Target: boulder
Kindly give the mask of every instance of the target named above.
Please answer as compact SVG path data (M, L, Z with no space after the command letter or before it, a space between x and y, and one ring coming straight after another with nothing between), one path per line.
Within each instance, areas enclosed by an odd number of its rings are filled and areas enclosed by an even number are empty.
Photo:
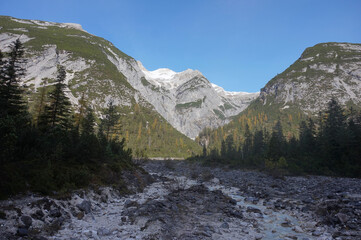
M76 205L80 210L85 212L87 214L91 212L91 202L87 200L83 200L83 202L79 204Z
M32 224L32 218L29 216L24 215L24 216L21 217L21 220L27 230Z

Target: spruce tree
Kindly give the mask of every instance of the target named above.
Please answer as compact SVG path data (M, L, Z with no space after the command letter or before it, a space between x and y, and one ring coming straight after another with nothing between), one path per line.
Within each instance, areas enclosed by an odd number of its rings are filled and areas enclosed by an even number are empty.
M315 131L315 126L313 120L309 117L308 122L304 121L302 121L300 125L299 142L300 148L300 152L299 154L306 156L311 156L313 155L316 148Z
M220 152L221 158L225 158L227 154L227 150L226 143L223 139L221 143L221 148Z
M23 99L23 90L20 84L21 82L21 78L24 74L24 70L23 66L24 62L23 56L24 52L22 45L19 39L10 45L11 50L6 59L0 51L0 143L0 164L6 161L10 161L14 159L17 145L21 136L25 132L24 130L29 126L30 120L26 103Z
M207 150L205 142L203 145L203 154L202 155L204 158L207 157Z
M95 119L93 111L90 107L87 107L85 111L85 116L81 121L81 127L82 135L94 135L95 133Z
M249 160L251 154L252 144L252 135L249 128L248 124L246 124L245 127L245 135L244 133L245 140L243 144L242 151L242 159L250 161Z
M236 156L237 152L234 144L233 136L232 135L228 135L226 139L226 157L228 161L234 160L238 157Z
M346 118L341 107L335 99L331 99L331 100L328 104L328 108L326 112L326 120L323 127L321 135L321 142L323 149L323 156L326 167L330 170L334 172L338 172L342 171L341 164L342 156L344 152L344 146L346 135Z
M263 165L263 161L265 149L265 142L264 135L262 130L258 130L260 131L256 131L253 138L253 146L252 153L254 157L255 163L256 165L261 166Z
M33 113L32 111L33 117L33 124L36 126L38 126L41 117L44 113L46 103L47 99L47 90L46 86L45 88L46 82L42 82L40 87L37 89L37 93L34 106Z
M280 157L284 156L285 148L285 139L283 133L282 127L279 119L278 121L273 129L270 140L269 140L267 156L271 161L278 161Z
M54 88L50 93L48 98L50 102L45 108L44 114L41 118L41 124L47 127L53 128L57 127L64 130L68 129L70 124L70 120L69 119L71 111L71 104L68 97L67 97L65 92L66 84L64 83L66 76L65 68L63 66L59 66L58 73L55 84Z
M18 38L10 47L11 49L7 59L3 59L3 55L4 54L0 53L0 117L11 116L15 117L18 122L29 123L29 116L27 111L27 107L26 103L23 99L23 90L20 85L21 81L21 78L24 74L25 70L23 67L25 61L23 57L24 52L22 44Z
M78 105L79 105L77 113L76 112L74 116L75 118L75 125L79 130L81 123L85 117L87 109L87 102L85 98L85 93L83 92L80 99L79 98Z
M101 118L101 129L104 131L106 139L109 140L110 134L116 131L115 126L118 121L120 117L115 105L113 104L113 100L110 100L107 107L104 111L104 116L102 120Z

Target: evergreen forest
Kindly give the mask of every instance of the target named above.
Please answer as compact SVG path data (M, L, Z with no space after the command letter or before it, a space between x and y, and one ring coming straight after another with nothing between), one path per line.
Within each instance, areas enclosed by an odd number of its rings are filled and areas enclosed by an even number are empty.
M301 121L299 127L297 136L285 136L280 119L278 120L271 131L261 128L251 131L249 126L246 122L241 141L235 138L235 134L229 134L222 139L220 148L214 145L212 136L217 132L206 129L199 135L208 140L207 144L213 146L208 150L205 143L203 145L203 155L190 158L204 161L206 164L224 164L242 168L265 170L275 176L283 176L286 174L311 174L350 177L361 177L361 113L351 109L342 108L336 99L331 99L328 104L326 111L319 113L317 118L309 118Z
M105 184L113 186L121 190L125 189L120 176L122 170L132 170L134 166L131 161L132 151L125 148L125 139L120 139L112 134L118 129L117 123L120 115L111 101L104 110L102 120L97 124L94 112L83 97L80 102L79 109L73 109L66 93L66 72L63 66L58 65L58 73L54 84L40 90L38 100L30 115L26 95L27 88L20 84L25 71L23 67L25 62L23 45L18 38L10 47L10 53L0 53L0 198L5 198L11 195L28 190L45 194L64 193L72 189L89 186L90 184L99 185Z

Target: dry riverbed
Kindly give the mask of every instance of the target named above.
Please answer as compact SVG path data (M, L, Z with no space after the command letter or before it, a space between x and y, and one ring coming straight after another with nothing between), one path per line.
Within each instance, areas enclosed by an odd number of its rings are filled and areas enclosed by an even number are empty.
M351 179L313 176L307 177L287 177L283 179L276 179L262 173L206 167L181 161L149 161L141 164L151 176L138 172L125 178L134 194L122 195L110 188L74 192L72 196L66 199L56 199L31 195L0 202L0 239L69 239L73 240L90 239L361 239L361 179Z

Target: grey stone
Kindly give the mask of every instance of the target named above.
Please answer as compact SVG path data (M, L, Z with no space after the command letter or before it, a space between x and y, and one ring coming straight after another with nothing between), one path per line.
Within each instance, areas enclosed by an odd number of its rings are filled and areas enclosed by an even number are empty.
M262 239L263 237L263 235L259 233L256 233L254 236L255 239L258 240Z
M49 216L55 218L61 217L62 214L61 213L59 209L52 209L51 211L50 209Z
M300 226L296 226L293 228L293 232L294 231L297 233L302 233L303 231L301 227Z
M33 218L39 220L43 218L44 216L44 214L42 210L38 209L39 210L35 210L37 211L31 215L32 217Z
M42 236L37 236L32 239L33 240L48 240L48 239Z
M87 200L83 200L82 203L76 205L80 210L85 212L87 214L91 212L91 202Z
M28 229L26 228L20 228L17 230L17 234L20 236L27 236L28 234Z
M109 230L103 227L102 227L98 229L97 232L98 236L108 236L112 234L113 233Z
M132 201L128 199L129 200L126 200L125 204L124 202L124 207L127 208L136 206L139 204L135 201Z
M323 233L318 230L316 230L311 234L314 236L321 236L322 234Z
M336 214L336 215L340 222L344 224L345 223L348 221L350 217L345 214L341 213L340 213Z
M32 218L29 216L24 215L24 216L21 217L21 220L25 226L25 228L29 228L32 224Z
M226 222L222 223L222 225L220 227L222 228L229 229L229 224Z
M233 217L242 219L243 218L243 214L240 212L236 210L232 210L234 211L230 211L229 214L229 215Z
M247 207L247 210L245 211L250 212L262 214L262 211L260 209L252 207Z

